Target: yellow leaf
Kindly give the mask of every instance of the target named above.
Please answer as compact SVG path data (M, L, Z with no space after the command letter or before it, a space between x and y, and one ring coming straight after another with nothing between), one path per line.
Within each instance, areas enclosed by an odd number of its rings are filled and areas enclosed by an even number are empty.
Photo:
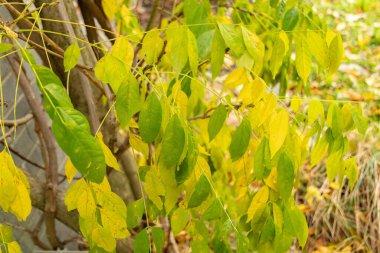
M240 85L245 84L247 84L249 81L248 75L246 70L243 68L238 68L234 70L227 76L227 77L224 82L225 84L225 88L227 89L231 89L235 88Z
M265 184L256 194L253 198L253 199L248 209L247 215L248 213L247 222L251 221L254 217L256 217L262 213L268 200L269 196L269 189Z
M19 245L16 241L13 241L9 243L8 242L7 247L8 251L6 252L11 253L22 253L21 249Z
M8 163L6 159L5 158L6 153L4 151L0 153L0 206L3 210L7 212L11 204L14 200L16 198L17 192L16 186L14 182L12 173L9 171L8 167Z
M29 192L27 188L21 180L15 178L15 182L17 190L17 194L15 199L11 205L10 207L10 211L19 219L17 220L25 221L31 211L31 200L29 194Z
M299 109L302 103L302 99L298 96L297 95L295 96L291 99L291 109L295 112L297 112Z
M78 199L77 205L77 209L79 213L80 216L84 218L88 217L92 217L95 215L96 209L96 203L92 192L90 188L87 184L87 187L80 195Z
M269 141L271 154L271 158L273 158L276 153L281 147L283 144L288 132L289 115L288 114L284 109L281 109L278 113L274 115L269 127Z
M117 160L111 151L108 147L103 141L103 136L101 132L98 132L96 136L97 139L103 151L105 157L105 161L108 166L113 168L118 171L121 171L118 163Z
M71 183L73 179L77 172L77 170L72 163L70 159L68 159L65 165L65 173L69 184Z

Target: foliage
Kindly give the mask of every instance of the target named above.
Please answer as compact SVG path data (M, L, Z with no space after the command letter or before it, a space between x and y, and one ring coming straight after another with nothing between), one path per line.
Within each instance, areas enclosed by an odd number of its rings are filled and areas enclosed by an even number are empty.
M117 24L120 35L114 40L111 48L100 47L104 55L93 68L96 78L111 87L114 97L105 96L101 98L111 104L102 122L114 111L123 136L129 136L129 143L140 167L137 173L140 185L144 189L143 198L127 205L113 192L107 178L106 167L121 171L114 153L103 140L100 126L95 133L86 116L76 108L62 82L52 69L37 64L29 50L22 46L13 31L3 24L3 35L12 40L33 72L44 100L44 106L52 121L52 131L58 144L69 158L66 167L66 175L71 182L77 170L82 177L70 185L65 197L68 211L78 210L80 231L93 252L116 252L116 240L128 237L143 219L158 225L161 217L168 217L173 235L185 230L191 237L190 245L194 252L228 252L233 251L286 252L297 238L300 248L305 248L308 235L308 225L305 216L293 197L294 189L298 187L301 170L318 164L327 156L326 171L329 182L341 184L346 177L353 188L358 175L355 158L349 153L348 134L355 130L364 135L368 124L359 106L338 101L326 103L306 96L310 94L310 75L315 68L323 78L330 80L344 59L344 52L341 34L326 27L325 21L306 4L295 1L256 1L253 5L246 1L237 1L232 5L211 6L209 1L186 0L173 9L173 18L163 18L158 27L143 32L125 13L133 15L124 1L103 0L102 5L107 16ZM8 162L8 168L3 166L0 192L14 190L15 194L8 202L1 198L1 209L14 213L19 219L25 219L29 212L20 214L14 201L29 201L26 177L13 164L7 151L3 151L3 160ZM148 225L135 235L134 252L148 252L153 247L158 251L162 251L164 236L161 227ZM82 49L76 42L64 51L63 64L66 72L78 67ZM291 87L300 94L291 98L284 97ZM9 44L0 44L3 52L10 50Z

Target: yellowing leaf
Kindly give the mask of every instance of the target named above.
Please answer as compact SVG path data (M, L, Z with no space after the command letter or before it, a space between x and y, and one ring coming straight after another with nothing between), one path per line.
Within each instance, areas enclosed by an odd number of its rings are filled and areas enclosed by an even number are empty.
M344 161L345 170L345 174L346 176L349 181L351 192L357 180L358 176L358 169L356 161L354 157L352 157Z
M312 100L309 105L308 110L308 123L309 125L313 124L318 117L320 116L322 124L321 122L322 127L324 124L324 117L325 119L324 113L324 109L323 105L320 101L316 100Z
M327 150L328 146L328 142L326 134L321 138L319 139L313 150L311 154L311 159L310 166L312 167L318 163L320 162Z
M281 147L283 144L288 132L289 116L287 112L283 109L282 108L279 112L274 115L269 127L269 143L271 154L271 158L275 157L274 156Z
M339 66L343 60L344 56L344 50L342 40L340 34L336 34L329 44L328 51L329 62L328 69L328 75L331 76L337 69L338 71Z
M116 13L117 13L121 6L123 2L123 0L102 0L102 6L104 11L106 15L109 19L113 19Z
M158 178L156 173L153 168L152 169L148 171L145 177L145 190L149 198L156 206L160 211L162 208L162 201L160 197L161 196L165 195L165 189L160 179L161 178Z
M305 36L300 36L296 41L296 67L298 75L300 76L304 83L305 85L306 83L311 71L311 56Z
M274 41L272 52L270 60L270 69L272 73L273 79L274 79L278 72L282 64L283 59L289 48L289 41L287 36L285 32L281 31L276 37Z
M211 64L212 78L215 79L218 75L223 65L224 61L225 51L225 47L226 47L223 39L218 29L216 29L214 35L212 42L211 49Z
M186 225L188 221L189 213L186 209L180 207L174 211L171 217L171 223L173 234L176 235L180 232L182 231L182 230Z
M79 213L80 216L84 218L91 217L95 215L96 207L96 203L92 192L90 188L90 187L92 187L87 185L86 189L82 192L81 192L77 202L77 209Z
M111 55L121 60L124 64L127 70L131 68L134 57L134 49L133 47L126 36L119 36L115 41L111 51Z
M268 187L264 185L256 194L253 198L253 199L249 207L247 214L247 222L251 221L254 217L259 216L261 215L264 210L266 204L269 198L269 189Z
M132 148L133 148L144 155L144 157L148 158L149 156L149 148L147 143L143 142L140 136L132 133L130 133L130 144Z
M116 246L116 240L114 239L110 230L102 227L101 226L97 226L92 232L92 239L95 244L100 247L104 249L109 252L113 252L115 250Z
M103 136L101 132L98 132L96 136L97 140L100 145L100 146L103 151L105 157L105 161L108 166L113 168L118 171L121 171L117 160L116 158L108 147L103 141Z
M70 186L66 194L64 201L67 207L68 211L71 211L77 208L78 204L78 200L82 193L86 191L87 191L87 185L86 181L82 178L74 183L74 184Z
M160 36L160 31L156 29L158 28L154 28L148 32L144 38L142 45L141 53L146 55L145 56L145 60L147 64L152 64L156 63L157 60L159 55L160 54L164 44L162 39Z
M77 170L72 163L70 159L68 159L65 165L65 173L69 184L71 183L73 179L77 172Z
M320 66L324 68L328 65L329 58L328 57L328 49L327 44L321 33L312 31L308 31L307 34L307 43L312 55Z
M77 42L76 44L76 42L67 47L67 48L64 53L64 65L65 71L68 71L75 67L80 57L80 49Z
M127 228L127 218L126 220L127 209L123 200L116 194L112 192L106 192L105 194L103 206L100 211L101 212L101 216L103 227L111 231L113 238L124 238L130 235L130 234Z

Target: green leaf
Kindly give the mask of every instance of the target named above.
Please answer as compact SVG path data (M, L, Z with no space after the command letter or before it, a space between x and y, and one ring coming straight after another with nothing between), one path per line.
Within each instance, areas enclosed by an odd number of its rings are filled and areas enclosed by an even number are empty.
M262 62L264 57L265 49L265 47L263 43L257 35L251 32L246 28L242 25L241 27L243 38L244 43L250 56L254 59L255 65L260 70L261 70L262 66ZM260 71L256 71L259 72L261 72Z
M225 50L226 47L223 39L218 29L216 29L214 33L214 34L211 47L211 66L212 78L214 79L217 77L221 70L224 62Z
M13 48L13 44L5 43L0 43L0 54L3 53L7 52Z
M281 31L281 33L280 31L276 37L275 37L269 66L272 73L273 79L275 78L282 64L283 60L283 59L289 48L289 41L287 36L285 32Z
M327 150L328 146L329 142L328 144L327 135L325 134L321 137L323 138L320 138L312 151L311 156L310 167L312 167L320 162L325 154Z
M189 60L189 64L193 75L195 75L197 74L198 66L198 48L196 39L193 33L188 29L187 30L187 41L188 39L187 47Z
M294 168L293 163L289 156L285 153L282 153L279 159L277 167L277 182L279 193L280 196L285 199L288 199L291 195L292 190L293 186L294 176Z
M63 85L59 77L49 68L44 66L38 65L33 65L34 71L35 69L38 84L43 87L44 87L49 84L52 83L59 85L63 87ZM40 90L43 92L43 90L40 86Z
M282 24L282 29L286 31L292 31L297 24L299 17L298 9L294 7L294 8L289 9L285 14Z
M13 235L12 228L9 226L4 225L0 224L0 238L1 243L8 243L12 241L13 239Z
M243 118L242 122L241 123L237 128L235 132L233 133L230 146L229 145L229 149L232 161L235 161L242 157L248 148L251 137L251 126L249 121L247 118Z
M161 37L160 36L160 32L157 28L153 28L153 29L147 32L143 40L142 45L141 53L146 55L145 56L145 62L150 65L155 64L162 50L164 43Z
M174 115L170 120L166 127L162 143L162 148L160 154L159 161L163 166L167 168L171 168L175 166L180 162L186 147L186 134L184 129L178 116L179 115Z
M227 117L227 111L224 104L220 104L219 105L212 114L208 123L208 130L209 140L211 141L215 138L222 128L224 124Z
M156 250L156 252L163 252L163 248L165 244L165 234L162 228L158 227L152 227L151 230L153 240Z
M162 108L159 100L153 91L148 97L142 107L139 117L139 128L140 134L142 138L146 143L150 143L154 141L159 133L161 127L162 121Z
M194 191L192 194L188 203L188 208L192 208L197 207L203 203L206 200L210 193L211 189L210 185L205 175L201 175L201 176L195 186Z
M178 207L173 213L170 220L172 231L174 235L176 235L184 229L188 222L189 214L188 210L185 209L181 207Z
M340 108L334 103L332 103L329 107L328 113L327 116L327 126L331 128L334 139L335 138L339 137L342 134L344 126L343 117Z
M218 199L216 198L215 198L202 215L202 219L208 221L214 220L219 218L223 215L224 211Z
M284 221L287 226L290 226L298 240L299 243L302 248L305 246L308 236L308 225L305 217L301 210L300 210L296 207L292 207L294 208L286 208L285 211L286 214L284 218Z
M233 24L225 24L217 22L220 33L223 38L226 45L233 53L236 57L239 57L244 53L245 49L243 38L241 31L241 29L237 29L237 26Z
M86 119L80 112L70 108L64 108L58 107L53 121L52 128L55 137L59 145L62 149L70 158L73 164L84 177L91 181L98 183L102 182L106 170L105 159L102 149L90 132L90 128Z
M183 8L186 24L189 25L190 30L198 37L210 29L211 25L207 25L208 22L209 24L208 17L211 10L209 1L187 0L188 1L184 1L184 6Z
M358 169L356 161L354 157L352 157L344 161L345 171L345 175L349 181L349 183L351 191L353 190L353 186L354 187L358 177Z
M326 170L328 179L330 183L333 182L334 179L340 172L344 167L342 153L341 151L336 151L328 155L326 163Z
M44 96L44 106L49 115L49 117L53 119L55 114L55 109L56 107L69 108L73 108L70 98L65 90L62 85L54 83L50 83L46 85L45 85L42 91L45 95Z
M269 145L268 139L264 137L261 141L254 155L254 171L256 178L256 179L260 180L265 178L270 175L271 169L271 161Z
M120 122L120 127L125 128L131 119L142 107L141 102L139 91L139 85L137 81L133 75L130 75L129 82L126 84L122 83L119 88L116 97L116 104L115 104L117 116Z
M283 229L283 225L284 221L283 214L281 209L276 203L272 203L273 211L273 218L276 231L276 235L278 236L282 234Z
M285 109L281 109L279 112L274 115L269 127L269 143L270 149L271 157L272 159L279 149L280 149L284 142L288 132L289 119L289 115Z
M368 123L366 119L364 118L360 107L354 107L352 110L352 118L357 129L358 129L359 133L363 135L365 134L368 127Z
M305 36L300 35L296 40L296 66L298 75L300 76L304 83L305 85L306 83L311 71L311 63L312 65L310 51L308 47L307 41Z
M338 70L339 66L343 60L344 56L344 50L342 40L340 34L336 34L335 36L330 43L328 49L328 57L329 61L328 70L328 76L330 76L335 72Z
M66 72L70 70L75 67L76 63L77 64L80 57L80 49L77 42L76 44L76 42L67 47L64 53L64 67Z
M198 156L198 149L196 141L194 137L190 131L188 134L187 154L185 158L175 171L175 176L177 183L177 184L181 184L185 182L190 176L196 164Z
M146 229L146 228L142 230L136 235L134 242L134 251L132 252L139 253L149 253L150 251L150 243L148 233Z
M141 198L129 204L127 208L127 223L128 227L132 229L133 228L137 226L141 220L144 212L144 200Z

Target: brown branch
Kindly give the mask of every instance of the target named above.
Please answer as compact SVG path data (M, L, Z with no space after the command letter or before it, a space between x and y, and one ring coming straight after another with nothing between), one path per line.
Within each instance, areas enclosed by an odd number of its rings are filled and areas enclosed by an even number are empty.
M4 126L11 127L15 127L28 123L33 117L33 115L29 113L21 118L13 120L4 120L2 123L0 119L0 124L4 124Z
M51 131L50 130L46 116L42 106L33 90L31 85L24 71L19 72L20 65L18 57L17 55L12 55L7 57L14 72L19 75L19 82L28 103L33 113L41 135L41 144L43 155L46 151L45 167L46 181L45 197L46 195L45 212L46 218L45 220L48 239L54 249L56 249L62 245L57 238L55 224L55 217L57 208L56 205L57 183L58 166L55 141Z

